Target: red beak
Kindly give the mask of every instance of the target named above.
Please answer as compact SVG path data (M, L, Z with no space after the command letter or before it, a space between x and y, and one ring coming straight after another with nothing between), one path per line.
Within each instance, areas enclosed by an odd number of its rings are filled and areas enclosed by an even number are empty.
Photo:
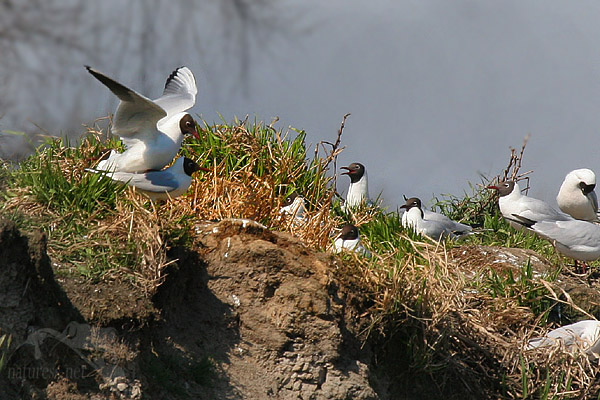
M493 189L497 190L500 189L496 186L492 185L485 187L488 189Z
M196 139L201 140L201 138L197 130L198 129L194 129L193 133L192 134Z
M348 170L346 171L348 172L343 172L342 175L346 174L347 175L351 174L352 173L350 169L351 168L345 167L340 167L340 169Z

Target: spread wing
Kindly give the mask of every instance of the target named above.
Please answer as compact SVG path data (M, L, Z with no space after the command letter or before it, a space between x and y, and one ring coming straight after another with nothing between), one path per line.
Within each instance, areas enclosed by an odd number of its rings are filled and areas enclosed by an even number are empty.
M182 66L173 71L166 81L165 88L162 96L153 101L166 111L169 116L185 111L194 106L197 90L195 79L193 73L189 68Z
M86 65L87 70L96 78L111 90L121 101L115 113L112 127L113 133L121 137L133 139L156 132L156 125L158 121L167 115L166 111L153 101L139 94L100 72Z

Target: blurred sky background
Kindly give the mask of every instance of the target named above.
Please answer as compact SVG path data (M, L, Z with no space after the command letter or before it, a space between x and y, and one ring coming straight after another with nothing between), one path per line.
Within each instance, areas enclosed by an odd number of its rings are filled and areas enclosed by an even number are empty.
M598 135L600 125L600 3L596 1L450 0L286 0L147 0L88 2L69 0L0 0L0 130L77 136L84 132L82 125L115 110L118 100L82 67L87 63L150 98L159 97L169 72L183 64L193 69L200 90L192 112L210 122L248 116L268 122L279 116L276 127L305 129L313 146L321 140L334 140L344 114L350 113L342 138L346 149L340 156L338 167L357 161L367 165L372 198L381 192L385 203L393 208L403 203L402 195L421 197L425 202L446 193L461 196L471 183L480 183L479 174L496 175L508 164L509 146L519 148L526 134L532 135L525 151L523 170L533 169L530 195L552 202L565 175L572 169L586 167L600 173ZM0 139L0 157L16 158L32 148L18 136L4 134ZM338 180L338 190L347 191L348 178Z

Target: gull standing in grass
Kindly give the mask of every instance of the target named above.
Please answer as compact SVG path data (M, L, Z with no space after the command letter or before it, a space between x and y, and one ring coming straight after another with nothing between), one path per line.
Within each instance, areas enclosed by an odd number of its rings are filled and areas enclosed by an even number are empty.
M180 149L184 135L191 134L200 139L194 119L185 111L194 106L197 89L193 73L186 67L177 68L168 78L162 96L155 100L151 100L126 87L93 68L86 66L87 70L114 93L121 100L115 113L112 126L112 133L119 136L125 147L124 153L118 153L112 150L107 158L99 162L95 169L123 172L138 173L153 170L160 170L172 161Z
M304 214L306 211L305 205L306 203L304 198L295 192L294 192L288 196L279 211L280 214L288 215L292 215L296 219L300 220L304 220L305 218Z
M586 221L574 219L569 216L567 220L545 220L535 221L517 214L513 218L514 221L531 230L539 236L552 242L558 252L577 261L587 262L600 258L600 225ZM583 268L585 271L585 263Z
M353 251L363 255L367 257L371 256L370 252L363 246L360 239L359 232L357 227L351 224L345 224L340 233L337 237L334 242L333 250L335 253L339 253L345 250Z
M348 209L357 207L365 203L370 203L368 188L368 178L365 166L360 163L353 163L346 167L342 167L340 168L348 171L341 174L344 175L348 175L350 179L350 184L346 198L342 208L343 211L347 211Z
M422 208L422 203L419 198L413 197L407 199L405 204L399 208L407 210L402 214L402 225L406 228L411 227L420 234L427 236L435 240L439 240L445 237L454 238L463 235L468 234L473 231L470 226L454 221L444 215L436 213L430 211L425 213Z
M558 194L556 198L559 208L564 212L576 219L596 222L599 221L598 216L598 200L595 192L596 180L595 173L589 169L576 169L567 174L561 186Z
M598 358L600 353L600 322L595 320L584 320L555 329L547 333L545 336L529 340L527 349L550 347L560 344L564 345L569 350L580 349L593 359Z
M193 173L200 170L207 171L211 171L201 167L192 160L186 157L179 157L172 166L160 171L151 171L144 173L116 172L110 172L91 169L87 169L87 171L106 175L116 181L120 181L126 183L130 186L135 187L137 191L145 195L153 202L164 200L177 197L185 193L188 189L191 183Z
M551 220L552 221L572 219L569 215L560 212L541 200L530 197L522 194L519 186L517 182L510 180L502 181L495 185L491 185L486 188L497 190L499 194L499 199L498 201L501 214L508 221L510 225L517 229L522 229L523 225L519 220L515 221L515 217L523 218L533 221Z

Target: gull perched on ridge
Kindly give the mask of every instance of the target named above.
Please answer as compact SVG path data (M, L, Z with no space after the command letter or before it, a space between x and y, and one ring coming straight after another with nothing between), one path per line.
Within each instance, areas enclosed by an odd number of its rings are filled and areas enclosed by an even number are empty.
M304 213L306 212L305 201L304 197L301 196L294 192L287 197L279 211L280 214L291 215L295 218L301 220L305 219Z
M513 220L530 229L539 236L552 242L558 252L577 261L592 261L600 258L600 225L587 221L574 219L569 216L567 220L546 220L534 221L526 217L515 215Z
M576 169L567 174L561 186L558 194L556 198L559 208L564 212L576 219L596 222L599 221L598 216L598 200L595 192L596 180L595 173L589 169Z
M96 78L111 90L120 100L119 104L115 113L112 126L112 133L119 136L125 147L124 153L118 153L112 150L108 158L99 162L95 169L135 173L145 172L151 170L160 170L172 161L180 149L184 135L191 134L200 139L196 127L196 123L189 113L184 112L195 105L197 89L193 73L186 67L177 68L168 78L162 96L157 99L152 100L130 89L91 67L86 66L87 70Z
M445 237L454 238L465 234L469 234L472 230L470 226L454 221L444 215L429 211L425 213L422 208L422 203L419 198L413 197L407 199L405 204L400 207L406 210L402 216L402 225L406 228L411 227L420 234L427 236L435 240L439 240Z
M353 163L346 167L342 167L340 168L348 171L341 174L344 175L348 175L351 181L345 201L341 210L346 211L350 208L357 207L365 203L370 203L368 188L368 178L365 166L360 163Z
M372 255L362 244L360 239L359 232L357 227L351 224L345 224L340 233L337 237L334 242L333 250L335 253L339 253L345 250L353 251L368 257Z
M553 208L542 200L536 199L522 194L519 186L517 182L510 180L502 181L495 185L491 185L486 188L497 190L499 194L499 199L498 201L501 214L508 221L510 225L517 229L521 229L524 225L518 220L514 221L517 218L536 222L544 220L556 221L561 220L568 220L572 217Z
M172 166L160 171L150 171L145 173L115 172L87 169L87 171L95 173L100 173L109 177L116 181L120 181L126 183L130 186L135 187L137 191L145 195L153 202L177 197L185 193L188 189L191 183L193 173L199 170L211 171L201 167L192 160L186 157L179 157Z

